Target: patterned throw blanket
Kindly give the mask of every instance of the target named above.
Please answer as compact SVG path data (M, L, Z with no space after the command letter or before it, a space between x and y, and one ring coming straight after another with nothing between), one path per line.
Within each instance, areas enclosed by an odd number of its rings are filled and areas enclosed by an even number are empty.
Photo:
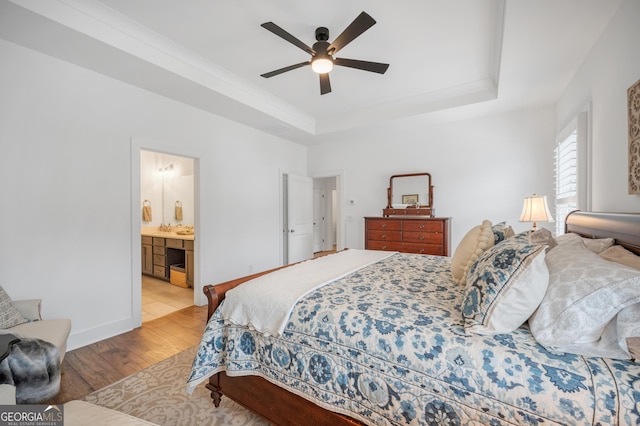
M346 414L369 425L429 425L438 424L461 425L627 425L640 423L640 363L549 352L536 342L526 325L511 333L492 336L469 335L465 332L460 308L464 288L452 282L449 258L398 253L310 293L296 304L282 336L268 337L242 326L226 325L218 310L209 321L195 359L188 385L190 390L216 372L226 371L229 376L257 375L330 410Z
M9 356L0 363L0 384L10 384L16 387L16 404L32 404L41 402L54 396L59 392L60 384L60 355L57 347L51 343L43 340L18 336L22 340L12 346Z

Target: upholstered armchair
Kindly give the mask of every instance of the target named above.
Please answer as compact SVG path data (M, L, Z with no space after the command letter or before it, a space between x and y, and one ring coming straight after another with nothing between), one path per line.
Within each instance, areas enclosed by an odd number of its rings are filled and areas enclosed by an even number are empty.
M0 363L0 372L3 380L0 386L0 404L23 403L35 403L53 397L59 390L61 364L66 352L68 338L71 328L71 321L67 319L43 319L41 315L41 299L36 299L12 301L2 287L0 287L0 334L14 334L22 339L11 351L10 358Z
M22 323L6 329L0 330L3 333L10 333L27 337L37 338L52 343L59 349L61 364L66 353L67 341L71 328L71 321L68 319L49 319L43 320L41 313L41 299L30 299L28 300L16 300L12 303L20 313L28 322Z

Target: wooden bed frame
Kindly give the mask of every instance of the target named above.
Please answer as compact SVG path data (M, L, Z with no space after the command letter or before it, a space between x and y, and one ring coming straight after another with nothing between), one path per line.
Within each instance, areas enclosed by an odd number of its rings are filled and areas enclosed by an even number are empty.
M275 424L284 425L314 424L319 425L362 425L363 423L343 415L326 410L303 398L285 390L260 377L254 376L229 377L223 371L212 376L206 386L211 392L214 405L218 408L222 396L224 395ZM596 213L575 211L566 216L565 231L575 233L587 238L600 238L613 237L617 243L632 252L640 255L640 213ZM227 291L249 280L282 268L281 267L233 280L213 286L205 286L203 290L208 299L208 319L212 316L215 310L224 298Z

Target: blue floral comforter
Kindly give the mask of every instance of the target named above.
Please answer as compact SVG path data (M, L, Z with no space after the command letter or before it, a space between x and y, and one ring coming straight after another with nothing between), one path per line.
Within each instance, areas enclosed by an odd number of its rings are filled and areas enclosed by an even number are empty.
M344 413L368 424L464 425L471 424L625 424L640 424L640 364L624 361L550 353L536 343L525 325L512 333L487 337L465 334L460 309L463 288L450 280L450 258L397 253L392 256L310 293L297 303L281 338L268 337L239 326L226 326L218 313L214 314L206 327L189 380L190 389L221 370L231 376L258 375L333 411Z

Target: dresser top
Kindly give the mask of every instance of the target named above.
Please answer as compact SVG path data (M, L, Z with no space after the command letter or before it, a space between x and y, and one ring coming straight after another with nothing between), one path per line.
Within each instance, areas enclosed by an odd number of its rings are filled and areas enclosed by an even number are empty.
M377 216L373 217L369 216L363 218L365 219L388 220L435 220L439 221L446 220L450 220L450 217L438 217L422 216L400 215L394 216Z

